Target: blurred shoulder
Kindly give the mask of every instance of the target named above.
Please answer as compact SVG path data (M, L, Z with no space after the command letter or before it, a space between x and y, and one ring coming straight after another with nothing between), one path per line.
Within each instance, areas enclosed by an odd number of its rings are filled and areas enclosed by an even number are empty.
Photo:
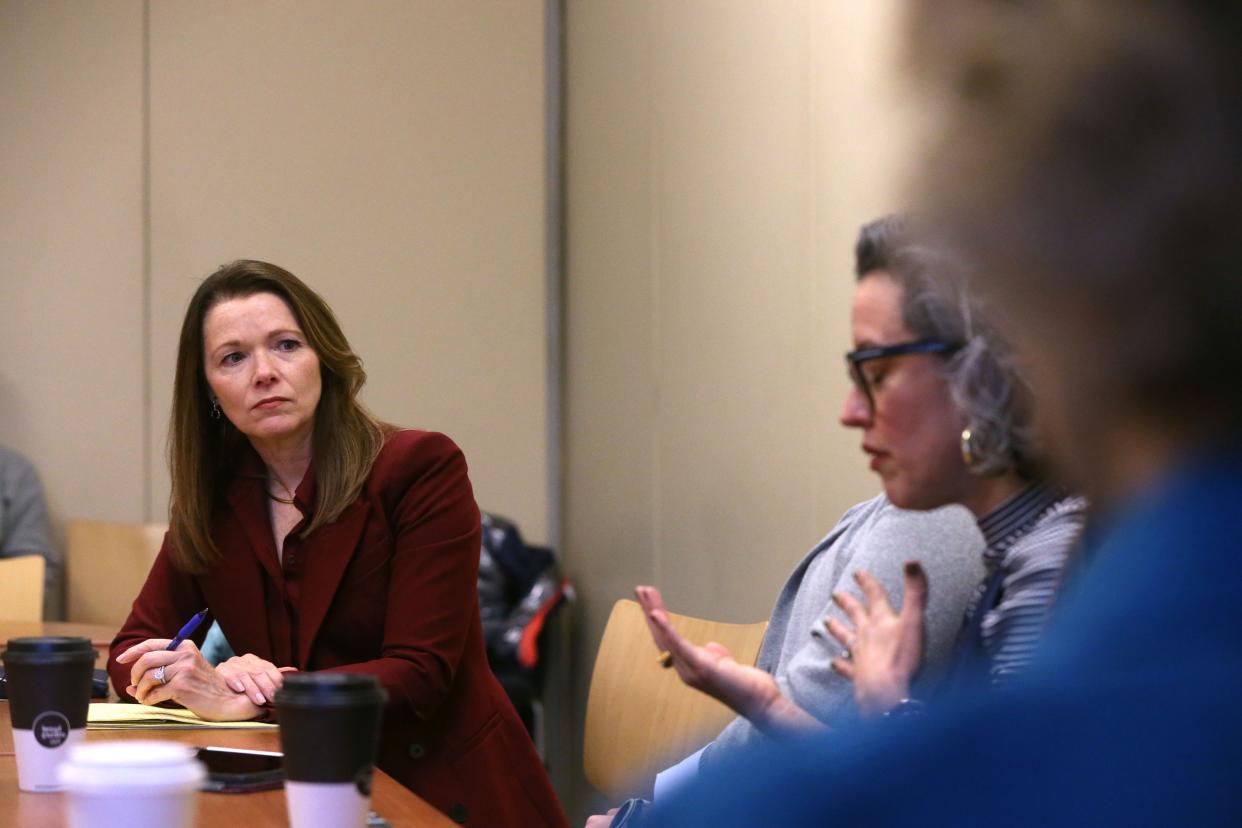
M0 470L9 473L24 473L33 472L33 465L25 456L18 452L3 445L0 445Z
M5 446L0 445L0 482L9 487L17 486L39 488L39 478L34 466L29 459L22 454Z

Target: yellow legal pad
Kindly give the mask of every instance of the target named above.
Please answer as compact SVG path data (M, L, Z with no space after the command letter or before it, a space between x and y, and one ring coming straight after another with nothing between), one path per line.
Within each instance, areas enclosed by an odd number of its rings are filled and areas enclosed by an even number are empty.
M165 708L138 704L106 703L89 704L87 728L94 730L130 730L159 728L166 729L275 729L278 725L251 721L216 722L204 720L189 710Z

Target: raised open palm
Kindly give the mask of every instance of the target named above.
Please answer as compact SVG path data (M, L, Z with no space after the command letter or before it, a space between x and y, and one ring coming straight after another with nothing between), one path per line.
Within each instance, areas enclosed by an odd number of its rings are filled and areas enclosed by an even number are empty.
M827 630L849 652L849 657L832 661L833 668L854 683L855 697L860 713L866 716L874 716L890 710L909 695L910 682L921 662L924 646L924 619L928 588L926 575L918 563L911 560L904 567L904 593L901 612L894 610L881 584L867 572L858 571L855 576L864 596L863 602L846 593L834 593L834 600L850 619L854 628L832 617L826 621Z
M650 586L639 586L634 590L654 641L659 649L668 653L672 666L684 683L715 698L761 727L769 726L779 729L786 723L773 721L775 717L781 716L786 702L775 679L764 670L737 662L723 645L713 642L699 646L688 641L672 627L659 590Z

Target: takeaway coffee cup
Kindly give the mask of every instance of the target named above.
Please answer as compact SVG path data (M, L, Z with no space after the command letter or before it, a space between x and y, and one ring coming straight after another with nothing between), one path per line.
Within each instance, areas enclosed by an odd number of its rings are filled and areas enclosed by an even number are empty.
M205 778L205 770L189 747L171 742L141 741L104 741L75 745L59 769L59 777L68 800L68 820L70 828L95 828L99 826L124 826L128 828L192 828L194 821L194 796Z
M30 637L10 639L2 655L5 671L20 790L36 792L56 791L60 789L56 771L73 744L83 739L90 697L92 676L96 653L88 639L75 637Z
M274 699L278 713L286 779L286 799L292 828L340 828L363 826L366 820L382 710L386 695L375 677L351 674L288 674Z

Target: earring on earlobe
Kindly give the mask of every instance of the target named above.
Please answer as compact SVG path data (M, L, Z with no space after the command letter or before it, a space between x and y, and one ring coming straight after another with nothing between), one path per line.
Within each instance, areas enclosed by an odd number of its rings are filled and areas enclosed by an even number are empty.
M222 412L217 399L213 398L211 401L211 417L216 420L220 419L222 415Z
M974 466L977 460L974 449L972 430L968 426L962 430L960 438L960 450L962 459L964 463L968 468Z

